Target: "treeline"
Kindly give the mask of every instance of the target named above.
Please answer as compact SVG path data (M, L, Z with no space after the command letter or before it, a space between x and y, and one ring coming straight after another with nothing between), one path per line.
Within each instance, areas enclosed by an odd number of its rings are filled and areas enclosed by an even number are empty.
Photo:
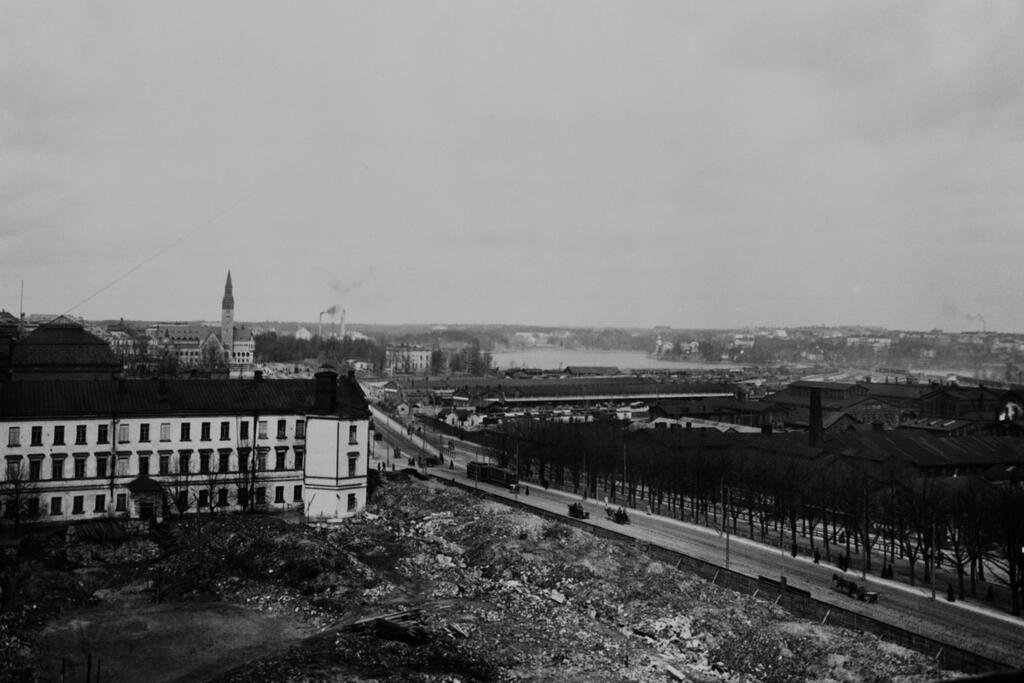
M343 339L314 337L308 340L296 338L290 335L281 335L272 332L255 335L255 357L258 362L296 362L311 358L335 361L354 359L366 359L376 368L382 367L385 359L385 347L371 340L347 338Z
M521 478L540 482L547 481L585 495L637 507L649 506L655 513L730 529L756 540L778 542L796 551L800 543L830 559L835 552L859 552L866 547L883 558L882 567L872 567L870 553L865 553L866 570L887 574L897 557L907 560L913 584L919 567L924 581L930 582L935 561L949 562L956 572L960 596L977 596L977 584L993 566L1011 590L1013 613L1020 614L1024 539L1024 491L1018 481L1005 486L977 477L927 477L909 463L861 461L837 455L809 458L814 452L782 437L742 437L683 430L644 430L630 433L613 423L523 422L504 434L493 434L484 440L505 466L518 467Z

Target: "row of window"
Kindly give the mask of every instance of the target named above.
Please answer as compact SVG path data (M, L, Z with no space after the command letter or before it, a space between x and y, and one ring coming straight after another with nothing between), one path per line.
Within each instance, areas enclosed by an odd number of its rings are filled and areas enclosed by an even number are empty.
M138 475L158 474L162 475L194 473L203 474L250 470L260 471L277 470L303 470L305 465L304 450L295 449L292 463L288 463L287 448L278 448L271 459L269 449L260 448L253 454L250 449L242 449L232 463L233 450L221 449L216 454L211 450L201 450L194 459L192 451L179 451L176 455L167 453L157 455L155 459L150 455L138 454ZM84 479L90 476L88 465L90 459L95 460L91 475L99 479L111 476L126 476L130 474L129 455L72 455L71 479ZM29 455L27 471L23 469L23 455L6 456L6 477L8 481L42 481L44 456ZM61 480L66 478L66 456L52 455L50 459L49 480ZM349 476L354 476L359 453L349 453Z
M96 429L96 444L109 444L110 424L97 424ZM11 426L8 430L8 447L21 447L21 426ZM30 446L43 446L43 426L32 426L30 430ZM52 445L66 445L65 425L54 425ZM141 422L138 426L138 442L146 443L151 440L151 424ZM128 443L130 439L130 423L117 424L118 443ZM87 425L76 425L74 445L87 445ZM162 443L171 441L171 423L162 421L159 425L159 439ZM221 421L219 425L219 439L224 442L231 439L231 421ZM200 441L212 441L212 422L200 422ZM192 437L192 424L187 422L180 423L179 441L190 441ZM244 420L238 423L238 439L245 440L249 439L250 423ZM257 423L257 439L268 439L268 422L260 419ZM287 438L287 419L278 419L276 438L281 439ZM295 438L305 438L305 420L295 420ZM357 427L353 424L350 428L350 443L355 441Z
M230 491L226 488L219 488L214 492L207 489L202 489L195 492L185 489L178 492L174 500L178 512L186 512L194 507L200 510L216 507L226 507L232 504L229 499ZM9 519L17 516L21 506L21 514L30 518L38 517L40 513L40 497L31 497L21 501L8 501L4 513ZM49 498L49 516L59 516L64 514L65 496L54 496ZM85 495L76 495L71 497L71 515L85 514ZM114 500L114 512L123 513L128 511L128 493L116 493ZM107 511L107 499L105 494L94 494L92 513L103 513ZM267 487L256 487L254 491L255 505L267 505ZM248 489L237 488L234 500L243 508L248 503ZM274 487L274 504L282 504L286 502L285 495L286 487L282 485ZM294 485L292 492L292 502L299 503L303 501L303 485ZM348 509L354 511L357 504L356 494L348 494ZM213 492L216 493L215 503L211 504Z

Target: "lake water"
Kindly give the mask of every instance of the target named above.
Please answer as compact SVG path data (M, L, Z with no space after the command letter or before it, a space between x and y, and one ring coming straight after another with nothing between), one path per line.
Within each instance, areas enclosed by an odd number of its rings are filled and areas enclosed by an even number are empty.
M623 370L638 369L675 369L680 371L718 369L725 370L744 367L736 364L699 361L672 361L648 357L644 352L634 351L613 351L553 348L532 349L508 351L496 351L492 353L494 367L500 369L520 368L559 369L569 366L612 366Z

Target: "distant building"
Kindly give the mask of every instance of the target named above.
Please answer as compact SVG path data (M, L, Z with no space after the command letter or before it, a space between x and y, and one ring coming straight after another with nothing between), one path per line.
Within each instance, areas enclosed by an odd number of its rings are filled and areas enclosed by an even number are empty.
M384 372L389 375L400 374L428 374L430 367L431 350L424 347L404 344L402 345L387 346Z
M213 359L218 359L226 365L232 376L250 376L254 369L255 338L252 330L234 325L234 300L230 270L227 276L222 303L221 323L219 328L211 326L195 324L162 324L148 330L155 343L155 350L176 354L179 364L187 367L201 366Z
M300 327L295 331L294 337L299 340L311 340L313 336L311 331L305 327Z

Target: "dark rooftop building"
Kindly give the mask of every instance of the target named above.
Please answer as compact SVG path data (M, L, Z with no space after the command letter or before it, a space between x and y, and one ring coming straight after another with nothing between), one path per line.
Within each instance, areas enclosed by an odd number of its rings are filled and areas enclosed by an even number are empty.
M122 371L123 366L105 341L86 331L80 323L63 316L59 316L13 343L9 357L8 376L13 379L65 379L72 380L109 378Z

